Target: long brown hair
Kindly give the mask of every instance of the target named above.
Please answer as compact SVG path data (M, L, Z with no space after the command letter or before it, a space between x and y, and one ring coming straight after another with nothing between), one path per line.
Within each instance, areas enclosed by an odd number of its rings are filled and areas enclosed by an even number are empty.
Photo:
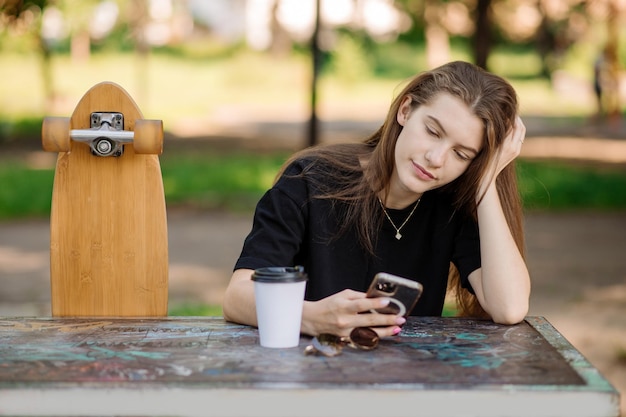
M441 189L454 193L455 207L476 217L476 197L481 178L495 173L487 172L488 162L500 152L502 142L514 125L518 108L517 95L511 85L504 79L467 62L455 61L419 74L410 80L392 102L385 120L381 127L362 143L320 146L306 149L292 156L284 166L296 159L309 158L313 161L321 161L332 168L339 187L327 190L323 184L319 184L323 192L316 198L326 198L344 202L346 207L341 234L347 227L356 227L361 244L372 254L377 233L382 220L378 205L377 196L380 191L387 192L395 164L394 154L396 143L402 127L397 121L397 115L404 98L411 97L412 111L421 105L427 104L439 93L448 93L462 100L483 123L483 144L480 152L461 176ZM524 255L524 241L521 202L517 186L515 166L513 161L497 177L496 186L509 227L520 251ZM485 313L474 295L462 288L458 272L451 263L447 290L454 293L461 315L484 317ZM356 172L363 172L363 175L352 175Z

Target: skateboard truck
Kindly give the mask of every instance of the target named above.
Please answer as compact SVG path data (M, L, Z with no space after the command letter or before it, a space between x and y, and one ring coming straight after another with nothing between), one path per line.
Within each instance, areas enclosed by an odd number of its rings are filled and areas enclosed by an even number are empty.
M90 147L91 154L100 157L121 157L124 153L125 144L131 144L135 153L146 155L150 154L157 155L161 154L163 146L163 125L161 120L147 120L140 118L129 118L132 130L124 130L125 121L124 112L109 112L91 111L85 116L85 123L73 122L78 126L86 126L80 129L71 129L70 118L62 117L45 117L42 124L42 142L44 150L51 152L72 152L71 141L83 143Z
M124 117L122 113L100 112L95 112L91 114L91 129L74 129L70 131L70 136L74 141L88 143L94 155L105 157L110 156L118 157L122 155L123 149L125 143L132 143L134 138L134 132L130 131L124 131Z

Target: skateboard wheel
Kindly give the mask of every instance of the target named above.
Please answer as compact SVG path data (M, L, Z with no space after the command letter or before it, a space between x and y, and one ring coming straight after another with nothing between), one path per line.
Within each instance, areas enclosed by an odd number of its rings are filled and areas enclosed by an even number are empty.
M47 117L43 119L42 128L42 145L44 150L50 152L70 152L70 118L64 117Z
M139 154L154 154L161 155L163 148L163 124L161 120L149 120L139 119L135 121L133 145L135 152Z

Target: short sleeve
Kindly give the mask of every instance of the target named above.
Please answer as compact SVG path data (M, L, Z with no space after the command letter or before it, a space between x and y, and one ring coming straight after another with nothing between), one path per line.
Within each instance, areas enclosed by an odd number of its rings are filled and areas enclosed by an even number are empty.
M281 265L293 265L302 245L305 233L308 214L308 189L305 179L297 174L302 170L298 165L291 165L273 187L265 193L257 205L254 216L252 230L246 238L240 256L235 265L234 269L254 269L262 267Z

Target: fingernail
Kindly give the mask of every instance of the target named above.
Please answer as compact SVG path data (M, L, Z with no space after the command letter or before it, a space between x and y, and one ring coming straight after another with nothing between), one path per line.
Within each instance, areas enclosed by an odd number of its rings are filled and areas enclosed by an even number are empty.
M400 333L401 332L401 328L399 327L397 327L393 329L393 335L396 335Z
M403 317L397 317L396 320L396 324L401 325L405 323L406 321L407 320Z
M389 305L390 301L390 299L388 298L381 298L380 303L381 307L385 307L385 306Z

